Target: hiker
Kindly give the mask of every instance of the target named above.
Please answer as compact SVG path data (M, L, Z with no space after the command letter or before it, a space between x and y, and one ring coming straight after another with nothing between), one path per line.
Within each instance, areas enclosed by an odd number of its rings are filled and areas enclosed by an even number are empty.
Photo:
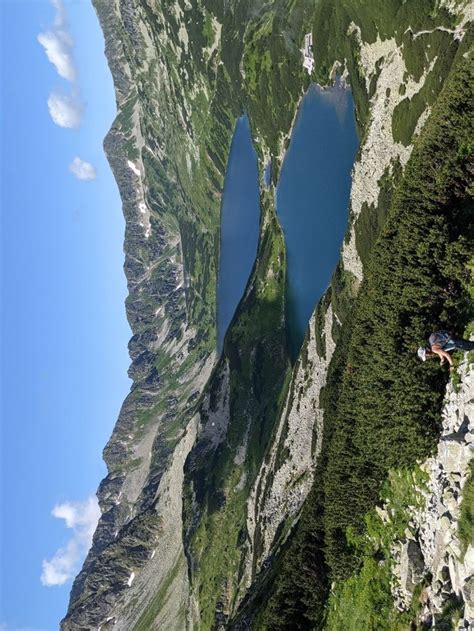
M431 334L428 340L428 347L420 347L417 352L419 358L424 362L429 357L436 355L440 356L440 365L444 364L446 359L448 362L450 367L450 371L453 370L453 364L452 359L449 353L455 350L469 351L474 349L474 342L460 338L455 338L449 331L441 330Z

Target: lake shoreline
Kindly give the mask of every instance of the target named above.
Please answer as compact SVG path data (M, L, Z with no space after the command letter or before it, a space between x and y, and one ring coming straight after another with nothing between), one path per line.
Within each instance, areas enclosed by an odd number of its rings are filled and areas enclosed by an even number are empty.
M302 99L294 118L290 142L284 157L278 182L275 188L275 204L279 221L285 236L288 263L287 270L287 310L289 345L292 356L296 358L305 334L311 314L327 288L338 260L344 236L347 229L351 172L358 144L351 92L342 79L327 87L311 84Z

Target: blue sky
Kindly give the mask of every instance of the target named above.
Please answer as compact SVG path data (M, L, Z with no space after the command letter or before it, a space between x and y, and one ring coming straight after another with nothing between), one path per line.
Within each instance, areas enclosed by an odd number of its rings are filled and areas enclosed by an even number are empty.
M122 269L124 225L118 191L102 150L102 140L116 113L112 83L103 53L103 40L95 13L88 0L51 0L0 0L1 32L1 221L1 498L1 581L0 630L55 630L66 609L73 575L81 562L97 515L94 494L105 469L101 455L129 386L127 344L130 334L124 311L126 287ZM75 160L75 174L69 169Z

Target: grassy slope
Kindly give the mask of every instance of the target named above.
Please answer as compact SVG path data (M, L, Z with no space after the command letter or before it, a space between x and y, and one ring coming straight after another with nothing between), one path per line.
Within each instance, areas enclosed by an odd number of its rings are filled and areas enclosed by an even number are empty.
M359 572L345 581L336 584L331 592L326 608L327 616L325 627L327 631L338 631L342 628L352 631L383 629L387 631L406 631L417 612L420 603L415 593L412 609L408 612L401 613L394 608L391 593L392 565L391 546L394 541L403 537L411 518L406 506L416 507L424 504L424 498L421 492L426 475L418 467L413 470L401 469L391 471L383 487L381 495L390 512L390 518L384 521L376 510L370 511L365 517L366 532L360 537L352 535L352 544L358 549L363 560Z
M201 458L199 440L188 465L187 477L195 492L199 518L189 532L188 552L192 558L194 588L198 594L202 629L212 629L217 609L230 610L238 589L238 571L241 561L241 547L245 539L246 521L245 503L266 449L281 402L282 392L289 372L284 323L284 253L283 238L275 217L270 200L265 198L262 206L264 226L255 267L246 297L240 305L231 329L226 337L222 362L230 362L230 422L224 442L212 454L205 450ZM246 445L245 463L235 458L242 445ZM220 384L211 379L208 389L218 388Z

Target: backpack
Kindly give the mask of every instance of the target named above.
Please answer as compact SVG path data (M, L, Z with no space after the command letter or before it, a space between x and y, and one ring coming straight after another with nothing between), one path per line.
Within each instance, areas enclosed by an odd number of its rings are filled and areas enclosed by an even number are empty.
M451 335L449 331L444 330L440 330L435 332L430 335L428 342L430 347L435 344L439 344L443 349L451 340Z

